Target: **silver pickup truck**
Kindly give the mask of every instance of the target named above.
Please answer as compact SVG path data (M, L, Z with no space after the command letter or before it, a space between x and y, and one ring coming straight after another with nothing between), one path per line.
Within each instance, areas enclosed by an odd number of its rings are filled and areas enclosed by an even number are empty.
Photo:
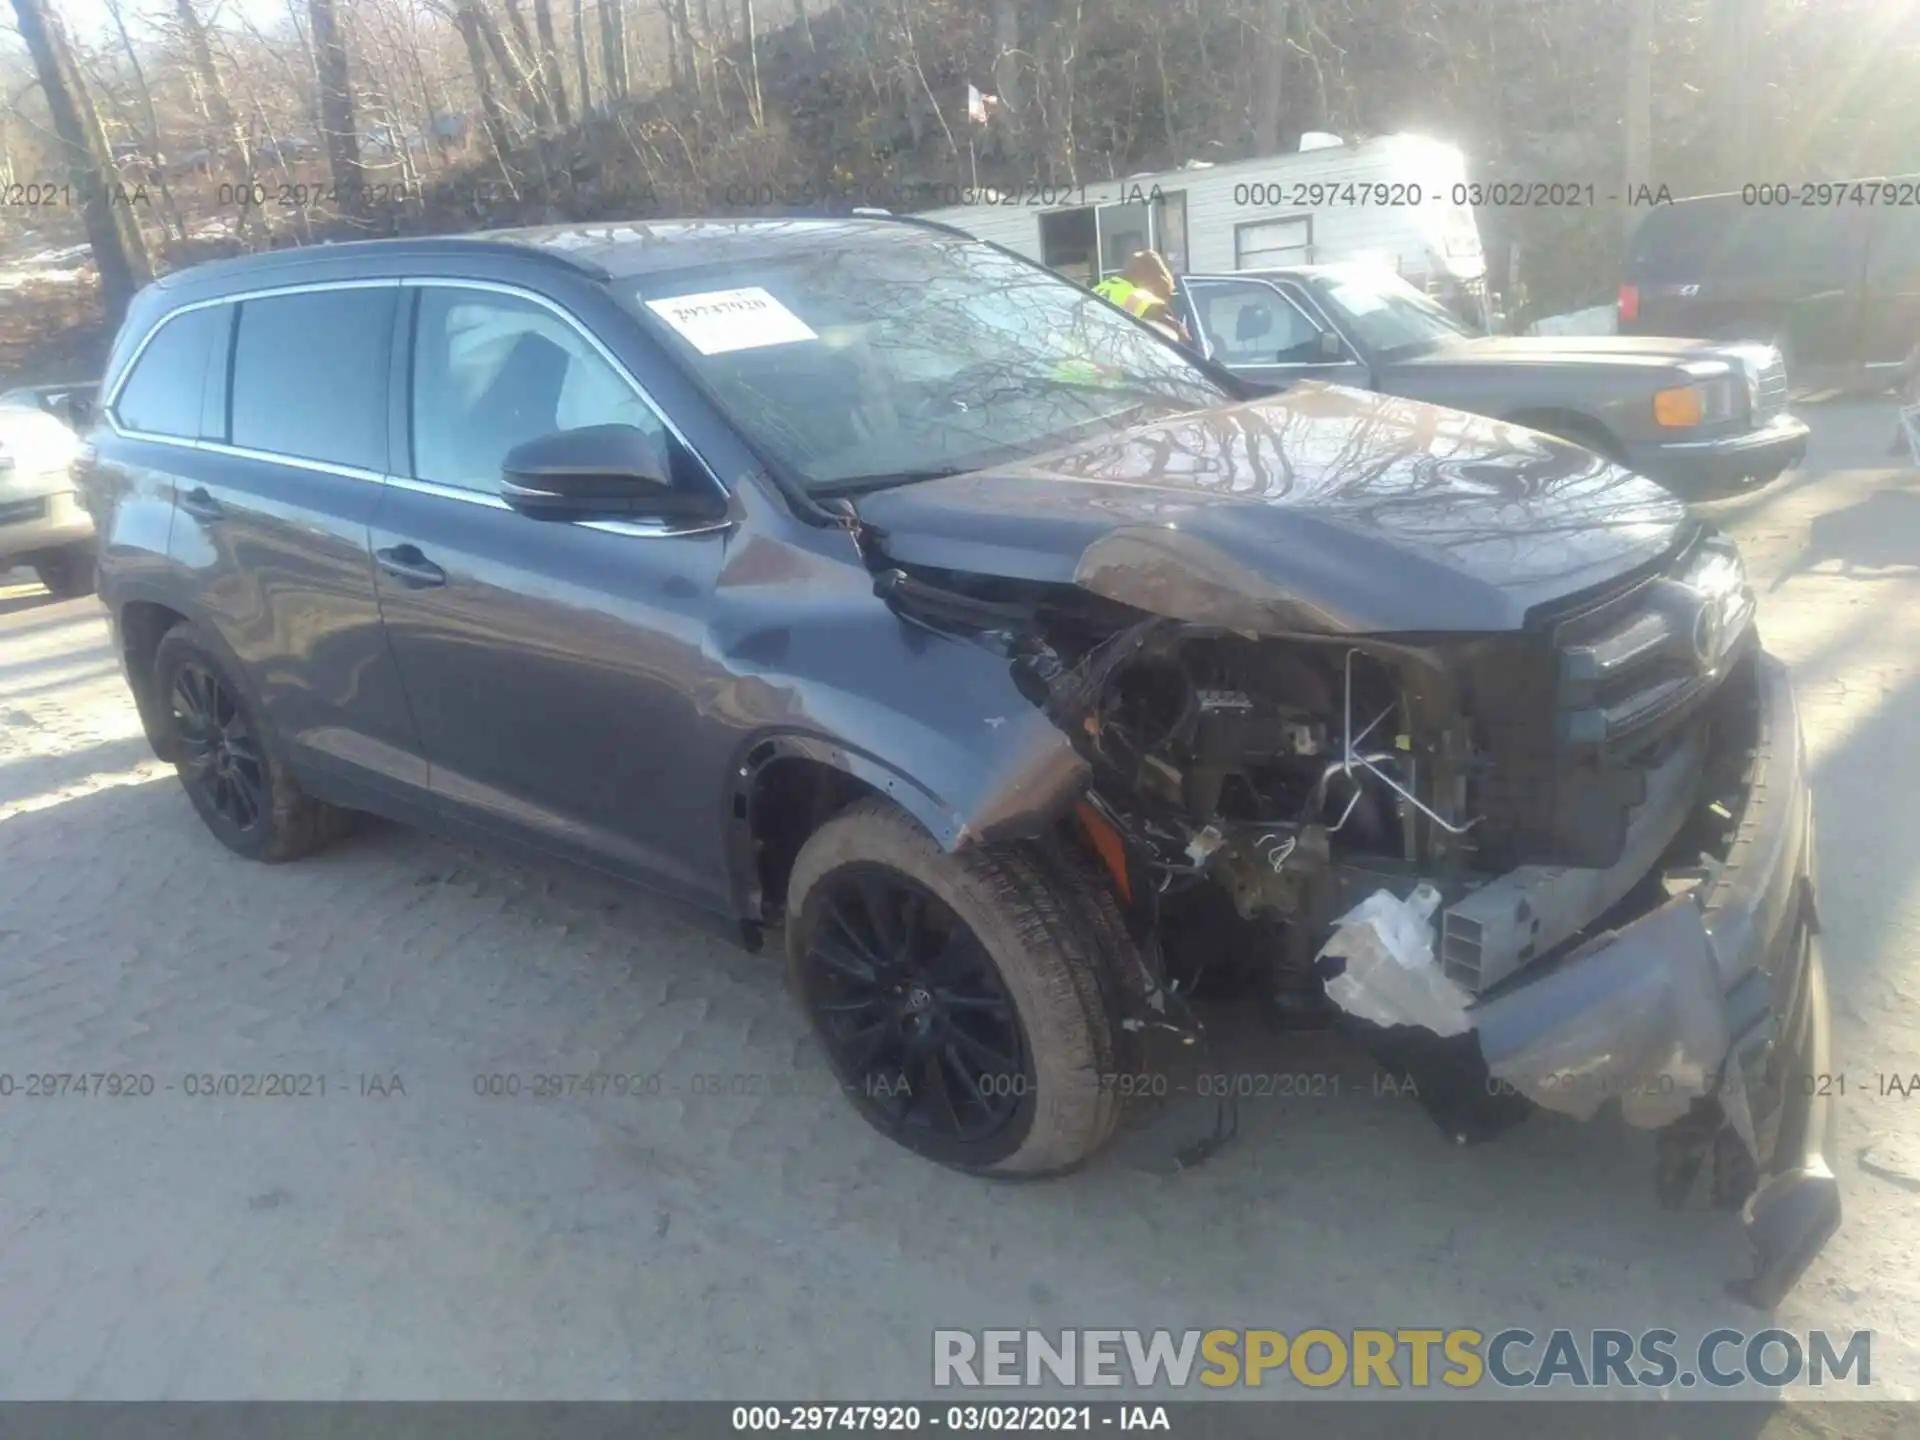
M1480 335L1445 309L1383 268L1355 263L1182 277L1176 306L1194 342L1208 358L1248 380L1279 385L1310 377L1484 414L1573 441L1693 499L1769 481L1804 457L1809 427L1788 412L1788 380L1779 353L1765 344L1638 336L1496 337Z

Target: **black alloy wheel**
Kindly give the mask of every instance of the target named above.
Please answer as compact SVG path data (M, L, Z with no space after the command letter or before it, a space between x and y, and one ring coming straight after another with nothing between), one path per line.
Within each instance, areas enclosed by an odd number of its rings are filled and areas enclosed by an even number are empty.
M183 781L209 808L242 834L255 830L271 805L271 790L264 753L233 693L215 669L190 659L176 668L169 700L180 748Z
M1003 978L980 938L948 905L915 880L878 863L855 863L832 872L810 899L799 969L803 997L835 1071L856 1104L883 1130L921 1151L976 1147L1008 1129L1031 1102L1036 1083L1027 1041Z

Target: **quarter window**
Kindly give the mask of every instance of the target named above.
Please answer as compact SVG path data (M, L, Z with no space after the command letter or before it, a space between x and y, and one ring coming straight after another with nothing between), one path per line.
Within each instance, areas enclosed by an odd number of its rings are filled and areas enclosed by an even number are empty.
M604 424L624 424L646 431L664 456L672 450L662 422L627 382L571 324L535 302L501 294L443 286L422 288L415 332L411 424L414 475L419 479L487 493L498 492L505 454L526 441L562 431Z
M188 439L198 438L200 432L203 390L211 345L216 332L224 334L225 309L218 306L180 312L163 322L142 350L116 400L114 410L121 427L136 432Z
M240 304L231 389L231 444L245 448L379 472L387 469L388 362L395 287L345 288L269 296Z

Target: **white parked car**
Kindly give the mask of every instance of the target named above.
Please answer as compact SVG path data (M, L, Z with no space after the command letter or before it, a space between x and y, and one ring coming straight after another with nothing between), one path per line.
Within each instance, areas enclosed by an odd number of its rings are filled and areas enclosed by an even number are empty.
M30 565L50 593L63 598L91 593L94 587L95 535L93 523L75 487L71 467L80 443L75 431L61 416L69 397L42 391L10 391L0 396L0 573L15 565Z

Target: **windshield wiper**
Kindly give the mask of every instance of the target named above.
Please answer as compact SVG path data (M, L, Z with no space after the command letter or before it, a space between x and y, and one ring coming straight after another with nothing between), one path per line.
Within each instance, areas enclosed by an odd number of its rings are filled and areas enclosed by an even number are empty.
M976 467L955 465L898 471L866 476L860 476L808 486L809 494L823 498L859 495L879 490L968 474Z

